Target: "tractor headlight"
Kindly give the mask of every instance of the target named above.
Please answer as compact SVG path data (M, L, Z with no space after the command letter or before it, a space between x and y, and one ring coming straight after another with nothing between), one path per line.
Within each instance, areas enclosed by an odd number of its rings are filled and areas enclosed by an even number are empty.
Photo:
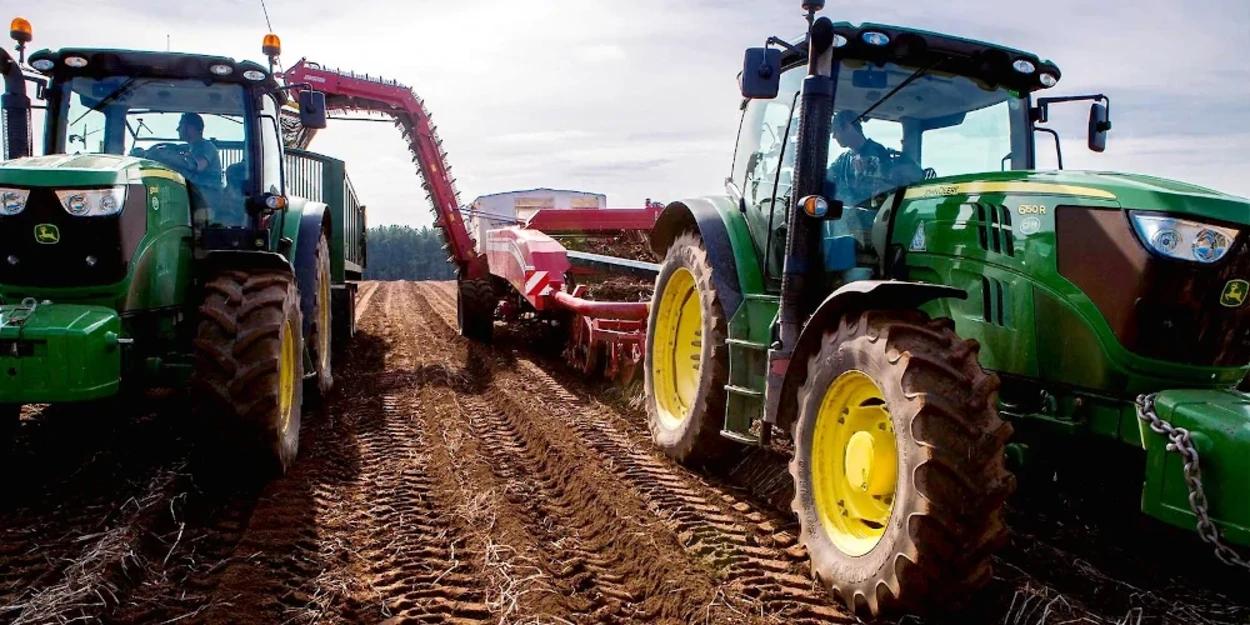
M124 204L126 196L126 185L121 185L109 188L97 189L63 190L55 191L66 212L74 216L89 216L93 217L113 215L119 212Z
M0 214L12 216L20 213L24 210L30 191L25 189L0 188Z
M1236 229L1223 227L1161 215L1148 215L1129 213L1140 238L1154 251L1172 258L1207 263L1213 263L1221 259L1227 252L1240 232Z

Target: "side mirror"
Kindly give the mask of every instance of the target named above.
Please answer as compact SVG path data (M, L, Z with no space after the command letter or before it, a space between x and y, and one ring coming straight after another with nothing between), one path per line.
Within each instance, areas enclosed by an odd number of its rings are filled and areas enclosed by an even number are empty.
M1102 152L1105 150L1107 134L1111 127L1108 108L1105 104L1095 102L1091 106L1088 125L1088 147L1091 151L1098 152Z
M305 128L322 129L327 128L327 115L325 107L325 94L318 91L301 91L298 98L300 122Z
M745 53L743 72L741 76L741 93L744 98L753 99L773 99L778 95L781 75L781 50L773 48L748 48Z

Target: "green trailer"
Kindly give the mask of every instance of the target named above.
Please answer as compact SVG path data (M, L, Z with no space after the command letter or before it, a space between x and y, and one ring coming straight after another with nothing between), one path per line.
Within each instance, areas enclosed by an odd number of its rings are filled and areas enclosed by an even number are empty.
M1250 200L1174 180L1129 173L1038 169L1036 156L1052 105L1089 100L1088 147L1102 152L1111 123L1105 95L1046 97L1061 75L1055 63L1013 48L905 27L815 18L824 1L806 0L808 35L747 50L743 67L740 135L724 194L670 202L651 233L652 249L663 258L651 304L645 350L646 397L653 441L666 455L691 464L722 463L746 446L763 446L791 456L793 503L814 576L847 605L870 614L956 610L992 577L991 557L1007 537L1002 510L1022 471L1075 473L1079 483L1103 476L1080 473L1092 464L1134 473L1144 514L1199 533L1225 562L1247 564L1228 544L1250 545L1250 502L1244 489L1250 470L1250 396L1235 389L1250 369Z
M285 471L297 455L302 407L332 391L333 333L352 334L349 296L364 264L363 213L340 161L307 152L284 150L280 121L290 97L270 69L281 44L269 34L262 45L270 66L220 56L109 49L41 50L24 59L31 26L18 18L10 31L19 44L19 59L0 51L0 72L4 73L5 160L0 166L0 420L7 429L16 423L22 404L96 401L154 388L189 388L202 455L216 469L271 475ZM324 94L309 89L299 93L299 119L306 128L325 128ZM29 82L46 109L42 156L31 156Z
M285 149L288 191L293 195L324 204L328 207L331 223L340 225L333 228L330 250L331 261L330 265L333 336L336 347L341 347L355 335L355 302L357 290L367 265L366 226L366 206L360 202L346 170L346 163L337 158L289 147Z

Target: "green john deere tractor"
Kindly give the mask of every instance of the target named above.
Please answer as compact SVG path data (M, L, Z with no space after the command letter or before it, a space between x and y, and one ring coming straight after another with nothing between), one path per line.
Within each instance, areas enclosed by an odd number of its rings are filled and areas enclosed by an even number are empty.
M1141 504L1146 514L1214 538L1213 527L1234 544L1250 545L1250 503L1242 489L1250 472L1250 396L1233 390L1250 367L1250 201L1181 182L1123 173L1036 170L1035 138L1055 102L1090 99L1089 148L1102 152L1110 125L1105 96L1037 97L1061 78L1057 66L1028 52L921 30L816 19L824 1L804 0L809 32L793 44L770 37L766 47L747 49L741 83L743 117L726 195L669 203L652 233L652 248L664 259L653 296L645 352L649 420L656 445L680 462L721 462L743 444L792 448L793 503L814 576L848 605L874 614L897 611L924 613L956 609L991 578L991 556L1006 537L1002 507L1017 485L1013 470L1028 456L1064 460L1068 442L1103 441L1112 448L1130 449L1144 479ZM1191 506L1183 455L1167 451L1168 435L1172 431L1186 455L1199 451L1206 505Z
M285 150L279 123L288 92L264 65L217 56L106 49L41 50L32 54L25 72L25 44L31 40L29 24L19 18L10 32L18 42L18 60L0 50L0 67L6 78L4 106L7 153L0 174L0 421L11 428L23 404L83 402L113 398L150 388L189 388L206 447L233 463L251 458L259 476L285 472L297 455L302 405L331 391L331 325L343 331L343 321L332 316L333 265L342 283L344 249L360 245L358 241L335 242L345 225L325 203L284 194L297 181L288 165L301 155ZM45 105L44 156L31 156L30 105L25 83L34 82ZM299 117L306 128L325 128L324 94L307 89L299 93ZM272 62L279 49L272 34L264 47Z

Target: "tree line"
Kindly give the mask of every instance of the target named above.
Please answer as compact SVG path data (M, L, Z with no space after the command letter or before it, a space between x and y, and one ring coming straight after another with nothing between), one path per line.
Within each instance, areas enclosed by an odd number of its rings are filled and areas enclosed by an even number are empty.
M448 252L442 249L444 242L439 231L424 225L419 229L408 226L388 225L369 228L366 235L367 256L364 276L365 280L445 280L454 279L454 268L447 260Z

